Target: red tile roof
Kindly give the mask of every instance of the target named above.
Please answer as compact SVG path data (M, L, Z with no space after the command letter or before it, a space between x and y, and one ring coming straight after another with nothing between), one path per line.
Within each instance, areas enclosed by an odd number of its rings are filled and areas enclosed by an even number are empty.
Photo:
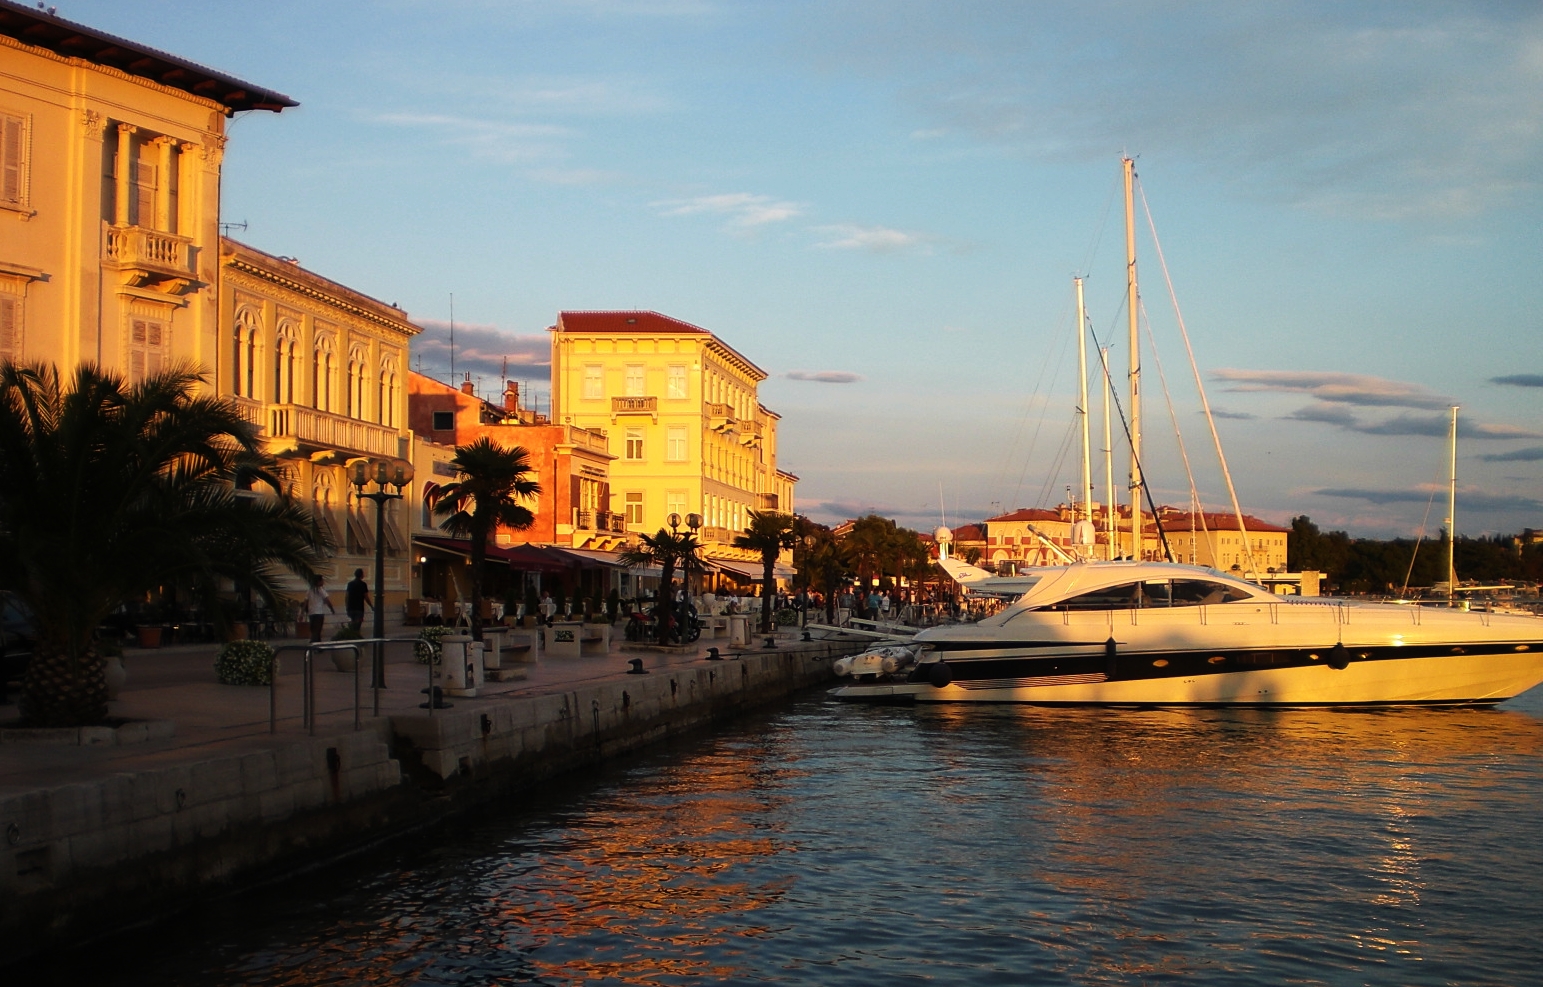
M1220 530L1235 531L1238 527L1237 517L1234 513L1204 512L1203 515L1194 515L1194 526L1198 529L1202 527L1201 517L1203 516L1203 527L1207 530ZM1187 529L1190 525L1192 516L1190 512L1160 506L1159 510L1164 528L1170 530ZM1256 517L1244 514L1243 519L1244 525L1249 532L1270 533L1289 533L1290 529L1272 524Z
M980 524L968 524L959 526L952 531L955 543L967 541L984 541L986 536L984 530Z
M1042 509L1018 509L1010 513L986 519L987 524L994 522L1047 521L1059 521L1063 518L1058 511Z
M565 311L559 313L557 331L588 333L608 333L629 332L678 334L683 333L711 335L708 330L652 311Z

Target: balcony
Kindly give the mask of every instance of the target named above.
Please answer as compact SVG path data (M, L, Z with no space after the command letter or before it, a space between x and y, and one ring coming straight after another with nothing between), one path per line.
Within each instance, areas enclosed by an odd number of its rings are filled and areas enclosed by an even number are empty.
M591 530L593 526L594 517L593 519L594 512L587 510L579 509L575 509L574 514L574 527L581 530Z
M115 226L104 224L102 252L104 267L119 271L122 285L180 296L195 292L207 285L197 278L196 253L191 238L135 226Z
M749 446L756 446L760 444L764 427L762 421L746 420L738 423L738 428L741 444Z
M396 429L294 404L268 406L268 437L281 447L286 446L301 451L335 451L398 458L402 453L399 433Z
M728 544L732 542L735 535L728 527L707 526L701 529L701 543Z
M731 405L724 403L711 403L706 403L706 416L708 420L708 427L715 431L726 432L734 430L737 424Z
M759 493L760 510L767 511L777 511L779 499L777 494L771 493Z
M244 420L253 425L257 426L259 433L263 431L265 423L262 402L255 399L237 396L231 396L226 398L238 415Z
M650 415L657 423L657 397L651 396L612 396L611 401L611 414L613 423L619 415Z

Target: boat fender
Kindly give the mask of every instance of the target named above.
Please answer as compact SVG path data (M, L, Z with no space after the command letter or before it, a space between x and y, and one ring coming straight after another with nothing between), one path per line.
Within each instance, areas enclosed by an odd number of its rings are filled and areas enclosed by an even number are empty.
M1112 680L1116 678L1116 672L1117 644L1116 640L1112 636L1105 641L1106 675L1107 679Z
M1329 667L1336 670L1346 670L1351 660L1351 656L1347 648L1342 643L1338 643L1328 651L1326 662Z
M928 673L928 681L936 688L943 688L951 684L952 678L951 671L945 662L939 661L932 665Z

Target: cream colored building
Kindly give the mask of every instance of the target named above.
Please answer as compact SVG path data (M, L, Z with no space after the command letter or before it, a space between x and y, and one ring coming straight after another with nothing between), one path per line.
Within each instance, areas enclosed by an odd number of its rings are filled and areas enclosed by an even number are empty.
M554 421L605 433L614 460L610 469L611 504L600 508L623 516L627 532L652 533L666 526L669 515L701 514L705 525L699 533L707 558L747 559L751 554L729 544L748 524L751 509L793 513L796 476L777 468L777 414L760 404L756 388L768 374L710 331L652 311L562 312L552 330L552 404Z
M280 458L297 492L307 496L337 549L328 586L336 590L360 567L372 585L376 542L375 504L359 499L346 467L354 458L412 459L406 382L409 343L420 331L401 310L307 270L293 259L274 256L229 239L220 241L219 389L262 431L268 451ZM409 526L427 476L416 476L402 500L388 503L385 528L385 595L388 605L398 609L410 580Z
M1165 557L1161 538L1165 537L1176 562L1236 571L1252 577L1251 564L1260 577L1287 571L1287 529L1245 514L1241 528L1234 513L1195 513L1162 505L1157 509L1162 522L1162 537L1150 513L1143 512L1142 558L1159 561ZM1017 565L1052 565L1064 560L1063 552L1074 556L1082 552L1073 543L1073 523L1082 515L1064 503L1053 509L1019 509L984 521L985 544L982 558L1000 569ZM1116 555L1129 556L1132 545L1129 508L1120 508L1116 515ZM1091 554L1100 559L1108 554L1106 529L1107 515L1102 505L1093 505L1096 541Z
M241 110L280 110L297 104L284 96L164 53L78 25L33 7L0 1L0 359L51 361L64 368L91 361L136 377L180 359L217 373L221 369L218 295L220 175L228 117Z

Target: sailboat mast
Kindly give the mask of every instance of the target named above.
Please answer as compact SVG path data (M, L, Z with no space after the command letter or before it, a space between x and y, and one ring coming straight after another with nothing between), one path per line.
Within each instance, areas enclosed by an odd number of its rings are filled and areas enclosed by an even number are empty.
M1129 422L1131 453L1129 480L1132 511L1132 559L1142 559L1142 541L1143 527L1141 505L1143 482L1141 467L1141 428L1139 314L1133 186L1135 177L1133 160L1129 156L1122 158L1125 210L1127 277L1127 301L1129 332L1129 379L1130 399Z
M1459 407L1451 406L1449 481L1449 496L1448 515L1446 519L1448 542L1447 577L1449 605L1455 603L1457 586L1455 567L1455 497L1457 481L1456 459L1457 424Z
M1088 524L1088 532L1092 531L1093 517L1089 406L1087 382L1086 319L1083 278L1077 276L1074 280L1076 294L1079 373L1079 401L1078 408L1081 421L1082 464L1082 496L1084 507L1084 518Z
M1106 471L1106 514L1105 523L1107 550L1107 558L1111 560L1117 557L1117 521L1111 429L1111 394L1112 384L1109 373L1109 356L1107 346L1100 349L1103 385L1103 452Z

